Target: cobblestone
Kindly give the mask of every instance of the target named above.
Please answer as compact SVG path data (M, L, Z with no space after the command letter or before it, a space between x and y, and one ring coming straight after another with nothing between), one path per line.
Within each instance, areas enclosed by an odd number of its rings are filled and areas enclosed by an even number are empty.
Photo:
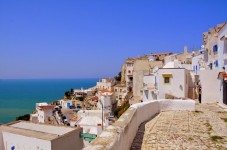
M144 150L151 150L155 149L159 150L179 150L183 149L188 150L205 150L209 149L214 150L219 149L217 150L227 149L227 121L227 113L223 109L219 108L217 104L196 104L196 112L186 111L170 111L162 112L150 120L141 124L136 137L135 138L131 147L131 150L143 149Z

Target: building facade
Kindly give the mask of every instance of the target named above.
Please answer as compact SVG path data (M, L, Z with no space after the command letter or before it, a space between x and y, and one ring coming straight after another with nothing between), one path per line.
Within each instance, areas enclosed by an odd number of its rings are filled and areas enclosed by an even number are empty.
M170 62L165 65L164 67L159 69L158 72L157 81L158 79L158 99L173 98L171 97L178 98L186 98L188 97L188 93L190 81L189 78L191 77L190 75L190 71L184 68L182 68L178 61L173 61L175 62Z
M53 111L55 106L53 105L46 105L44 106L38 106L37 112L38 116L38 122L41 123L46 123L50 121L50 119L53 115Z
M223 74L222 77L219 77L219 89L220 87L219 94L219 103L222 105L227 105L227 86L226 77L227 59L227 24L226 22L220 30L219 29L218 36L218 55L219 71L224 73L220 73ZM222 67L225 67L225 70L222 69Z
M16 121L18 122L13 122L5 125L1 125L0 128L0 149L3 150L57 150L61 150L65 149L70 150L75 150L75 149L79 150L83 148L84 146L83 141L80 137L80 132L83 130L80 128L73 128L61 126L57 126L42 124L37 124L29 122L21 121Z
M117 106L121 106L125 101L125 100L127 93L127 89L126 85L122 84L118 84L114 86L114 92L117 103Z
M97 81L97 86L96 86L98 90L108 90L112 91L113 90L114 82L112 78L103 78L105 79L101 79L98 83Z

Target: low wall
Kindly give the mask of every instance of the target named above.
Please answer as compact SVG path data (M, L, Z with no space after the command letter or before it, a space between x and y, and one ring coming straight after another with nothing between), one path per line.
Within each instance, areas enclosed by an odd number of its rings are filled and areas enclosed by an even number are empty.
M195 104L194 100L166 100L162 99L164 100L158 100L160 105L160 111L176 110L183 110L194 111L195 109Z
M84 148L84 150L104 150L108 149L115 150L125 150L130 149L132 143L137 133L139 127L141 123L148 120L156 114L161 112L159 111L176 110L185 110L194 111L195 109L195 102L192 100L166 100L162 99L162 100L153 101L135 104L130 107L113 125L109 126L102 132L100 136L95 139L91 144L90 146Z

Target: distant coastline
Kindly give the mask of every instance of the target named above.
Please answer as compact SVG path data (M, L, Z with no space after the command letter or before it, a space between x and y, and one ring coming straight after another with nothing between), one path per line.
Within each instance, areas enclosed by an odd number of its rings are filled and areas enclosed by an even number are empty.
M3 123L7 123L11 121L14 121L18 116L30 113L35 109L35 103L40 102L46 102L50 103L55 100L57 100L63 97L66 90L70 90L72 88L89 88L95 86L97 81L100 79L96 78L83 78L77 79L79 78L75 79L0 79L0 89L2 92L2 94L0 94L0 122Z

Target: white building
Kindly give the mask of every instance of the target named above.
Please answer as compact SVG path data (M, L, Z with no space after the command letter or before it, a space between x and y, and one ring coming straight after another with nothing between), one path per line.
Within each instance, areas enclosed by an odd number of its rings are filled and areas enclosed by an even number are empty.
M78 124L79 127L83 128L83 133L92 134L97 136L101 134L102 130L102 119L96 116L87 116L83 117L79 120L77 124Z
M74 89L74 95L77 97L75 98L84 97L88 94L87 93L91 94L90 93L91 90L85 90L82 88L80 89Z
M75 127L73 126L77 126L77 124L78 120L76 116L73 116L73 117L69 119L70 126Z
M133 81L133 101L130 101L130 104L137 103L138 103L142 102L143 96L143 90L144 86L143 84L144 76L146 75L150 75L150 74L156 66L157 67L162 67L163 64L162 61L149 61L149 59L145 58L144 59L136 60L134 63ZM162 56L161 54L160 58ZM158 55L157 57L159 57Z
M103 78L105 79L101 79L98 83L97 81L97 86L95 86L99 89L97 90L108 90L112 91L113 89L114 82L112 78Z
M100 118L101 120L102 116L102 110L80 110L79 112L78 110L77 117L78 115L78 120L81 118L88 116L95 116Z
M158 72L157 81L158 79L158 99L163 99L167 98L168 94L170 96L173 96L179 98L187 98L188 96L189 79L191 76L190 77L190 72L186 69L181 67L181 66L178 61L173 61L175 62L170 62L165 65L164 67L159 69Z
M127 87L123 84L117 84L119 85L114 86L114 92L117 103L117 106L121 106L125 101L125 98L127 94Z
M218 57L219 69L220 71L222 67L223 67L227 68L227 23L224 24L224 25L218 33Z
M44 122L48 123L47 122L51 119L49 118L53 116L53 111L55 106L53 105L46 105L42 106L38 106L37 110L38 118L38 122L41 123L46 123Z
M40 103L36 103L36 110L40 109L39 108L39 106L45 106L49 104L46 102L42 102Z
M222 67L226 67L224 68L227 69L227 23L225 23L223 27L222 27L218 33L218 55L219 71L222 71ZM225 79L226 77L226 75L221 75L224 77L219 77L220 80L219 85L220 88L219 93L219 103L222 105L227 105L227 92L226 87L227 89L227 83Z
M109 123L108 118L108 114L103 114L105 113L101 110L80 110L77 114L78 118L77 125L83 128L83 133L92 134L96 135L97 137L102 131L102 123L104 127L108 126ZM103 119L103 123L102 121Z
M105 114L110 114L108 115L112 114L112 110L116 105L116 101L115 97L114 92L113 92L106 90L99 90L98 93L99 100L97 104L97 108L101 110L102 110L103 107L103 109Z
M75 105L76 101L76 100L60 99L62 100L59 101L61 106L63 107L61 108L68 108L73 105Z
M204 54L200 54L198 55L194 55L192 59L192 69L195 74L195 75L199 75L198 74L201 69L204 70L205 70L205 66L206 64L204 60Z
M16 121L18 122L13 122L5 125L1 125L0 128L0 150L14 150L12 149L19 150L71 150L82 149L84 145L83 141L80 137L81 128L73 128L60 126L56 126L43 124L35 124L30 122L20 121Z
M145 75L143 79L143 102L153 100L157 100L157 76L156 76L153 74L149 75Z

